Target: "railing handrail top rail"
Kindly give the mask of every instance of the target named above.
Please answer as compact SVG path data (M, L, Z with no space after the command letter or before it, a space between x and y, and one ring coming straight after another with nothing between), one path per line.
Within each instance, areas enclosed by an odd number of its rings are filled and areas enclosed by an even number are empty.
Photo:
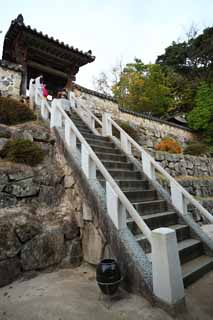
M99 119L87 108L82 104L80 105L81 107L82 108L90 114L92 118L93 117L96 121L98 123L100 123L98 124L102 126L102 122L99 120L101 119Z
M211 215L196 199L176 181L172 176L168 174L164 168L160 166L154 158L141 146L131 137L130 137L128 133L126 133L110 116L109 119L112 123L119 131L123 133L127 136L129 141L141 152L145 153L147 157L149 157L150 160L155 167L157 169L174 184L195 207L199 210L208 218L212 217L211 216Z
M106 180L107 181L108 181L120 200L130 214L131 216L131 213L139 217L143 225L143 229L142 230L149 240L151 240L149 233L151 233L151 229L147 226L142 218L138 213L131 203L121 190L117 184L109 173L99 159L95 153L87 142L78 130L74 123L72 121L65 112L61 106L56 104L56 106L60 111L71 126L74 132L80 141L81 143L85 145L88 151L90 156L95 163L102 174Z

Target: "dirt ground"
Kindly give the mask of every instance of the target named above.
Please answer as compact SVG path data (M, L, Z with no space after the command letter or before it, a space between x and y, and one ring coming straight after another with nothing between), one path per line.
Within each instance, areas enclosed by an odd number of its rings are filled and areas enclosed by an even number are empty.
M15 282L10 285L0 289L0 320L137 320L170 320L173 318L162 310L152 306L143 298L139 296L121 292L121 298L114 301L104 298L96 284L95 277L95 270L87 265L84 265L76 269L64 269L48 273L42 273L30 279L21 279ZM201 320L213 320L213 297L212 293L213 277L213 271L187 290L187 306L190 311L178 316L178 320L186 319Z

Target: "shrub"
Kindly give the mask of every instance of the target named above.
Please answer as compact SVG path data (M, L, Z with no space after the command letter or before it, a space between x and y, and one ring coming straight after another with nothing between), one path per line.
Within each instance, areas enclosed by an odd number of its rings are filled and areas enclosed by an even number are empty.
M160 151L165 151L171 153L175 153L177 154L182 152L182 149L180 145L176 141L171 138L167 137L167 138L162 139L159 143L155 145L155 150Z
M14 99L5 97L0 97L0 123L2 123L8 125L12 125L25 122L28 121L35 120L36 118L35 114L24 104Z
M194 155L198 156L204 154L208 152L208 146L203 143L195 142L197 143L192 143L187 146L184 150L184 154Z
M7 142L1 151L0 154L1 157L13 162L21 163L26 164L32 166L34 166L38 164L43 160L45 155L43 149L42 151L41 147L34 143L29 140L18 139L14 139Z

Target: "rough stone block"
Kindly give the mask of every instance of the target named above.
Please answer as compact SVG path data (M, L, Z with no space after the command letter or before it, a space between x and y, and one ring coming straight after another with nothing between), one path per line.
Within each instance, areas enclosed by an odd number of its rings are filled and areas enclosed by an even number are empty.
M87 223L84 229L82 242L83 248L83 252L84 260L89 263L95 265L101 261L103 249L105 244L102 237L101 237L99 233L92 223Z
M20 260L17 258L11 258L13 259L9 259L2 261L0 261L0 287L10 284L12 281L16 280L21 273L21 267Z
M21 248L21 245L14 231L13 225L7 220L4 219L6 218L2 218L0 222L0 260L5 260L3 259L11 258L17 255Z
M64 256L65 255L64 236L61 228L55 227L57 228L52 228L48 230L42 234L37 236L30 241L25 244L21 252L21 260L22 266L25 271L30 270L43 269L50 266L60 263Z

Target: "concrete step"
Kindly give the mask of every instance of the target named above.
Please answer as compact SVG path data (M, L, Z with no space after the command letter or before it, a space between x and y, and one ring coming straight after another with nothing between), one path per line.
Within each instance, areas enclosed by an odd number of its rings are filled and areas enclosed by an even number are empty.
M134 224L135 225L133 229L130 229L133 234L134 234L135 238L143 249L145 253L150 253L151 251L151 245L147 238L143 235L138 227ZM182 241L188 238L189 238L189 227L186 225L177 224L175 225L171 225L167 227L172 229L176 232L177 240L178 242Z
M152 214L144 215L142 217L147 225L153 230L161 227L168 227L171 225L179 224L178 223L178 217L175 212L166 211L166 210L163 212L156 213Z
M144 189L146 190L150 188L149 181L142 177L141 180L135 180L131 179L127 180L116 180L117 183L124 192L127 191L132 191L140 189ZM142 173L141 175L143 175Z
M143 189L135 189L137 190L125 191L124 192L124 193L131 202L140 202L150 200L156 200L158 197L156 190L152 189L147 190Z
M203 255L203 246L201 241L196 239L190 238L189 238L178 243L178 247L181 264L185 263L189 261L202 255Z
M132 170L134 169L134 165L131 163L126 161L126 162L113 161L105 160L103 161L102 159L102 162L107 169L117 169Z
M146 180L117 180L115 179L116 182L121 189L121 190L125 192L126 191L131 191L135 189L139 189L140 188L144 190L148 190L149 188L149 182ZM105 180L103 179L99 179L99 181L104 188L105 186Z
M105 147L105 144L101 145L103 146L99 145L98 146L96 145L91 144L91 146L96 153L113 153L119 155L123 155L122 151L118 149L115 148L117 147Z
M184 286L186 287L200 278L206 273L212 270L213 268L213 258L205 255L202 255L192 260L185 263L180 267L182 267L182 271Z
M92 132L89 127L84 124L77 124L73 121L76 126L79 130L81 130L90 131L87 133L92 133Z
M94 140L92 139L97 140L99 140L103 142L104 143L106 142L104 141L109 142L111 141L109 137L105 137L98 135L97 135L93 133L90 134L85 134L84 136L87 141L87 139Z
M171 211L163 211L165 212L153 213L155 214L141 215L141 216L146 223L150 228L152 230L161 227L169 227L177 224L177 216L175 212ZM127 223L130 230L135 230L136 235L137 233L137 226L131 217L127 217Z
M85 137L85 135L90 134L93 132L88 128L79 128L78 126L78 129L83 136Z
M104 153L98 152L96 153L99 158L100 159L104 161L104 160L108 160L117 161L123 162L127 161L127 157L124 155L120 155L116 153Z
M146 215L150 215L154 214L155 215L158 213L160 213L168 211L168 207L166 201L164 200L159 199L157 200L148 201L132 202L133 205L139 213L139 214L143 216ZM176 223L171 223L171 225L174 224Z
M70 117L71 120L75 123L77 124L75 125L86 125L86 123L82 120L80 118Z
M118 170L120 169L110 169L108 170L111 175L114 179L118 179L127 180L131 178L134 179L141 179L142 177L141 178L141 173L138 171L122 170L124 169Z
M115 147L114 143L109 140L107 141L103 141L100 139L94 139L86 138L87 142L92 146L103 146L103 144L105 148L115 148Z

